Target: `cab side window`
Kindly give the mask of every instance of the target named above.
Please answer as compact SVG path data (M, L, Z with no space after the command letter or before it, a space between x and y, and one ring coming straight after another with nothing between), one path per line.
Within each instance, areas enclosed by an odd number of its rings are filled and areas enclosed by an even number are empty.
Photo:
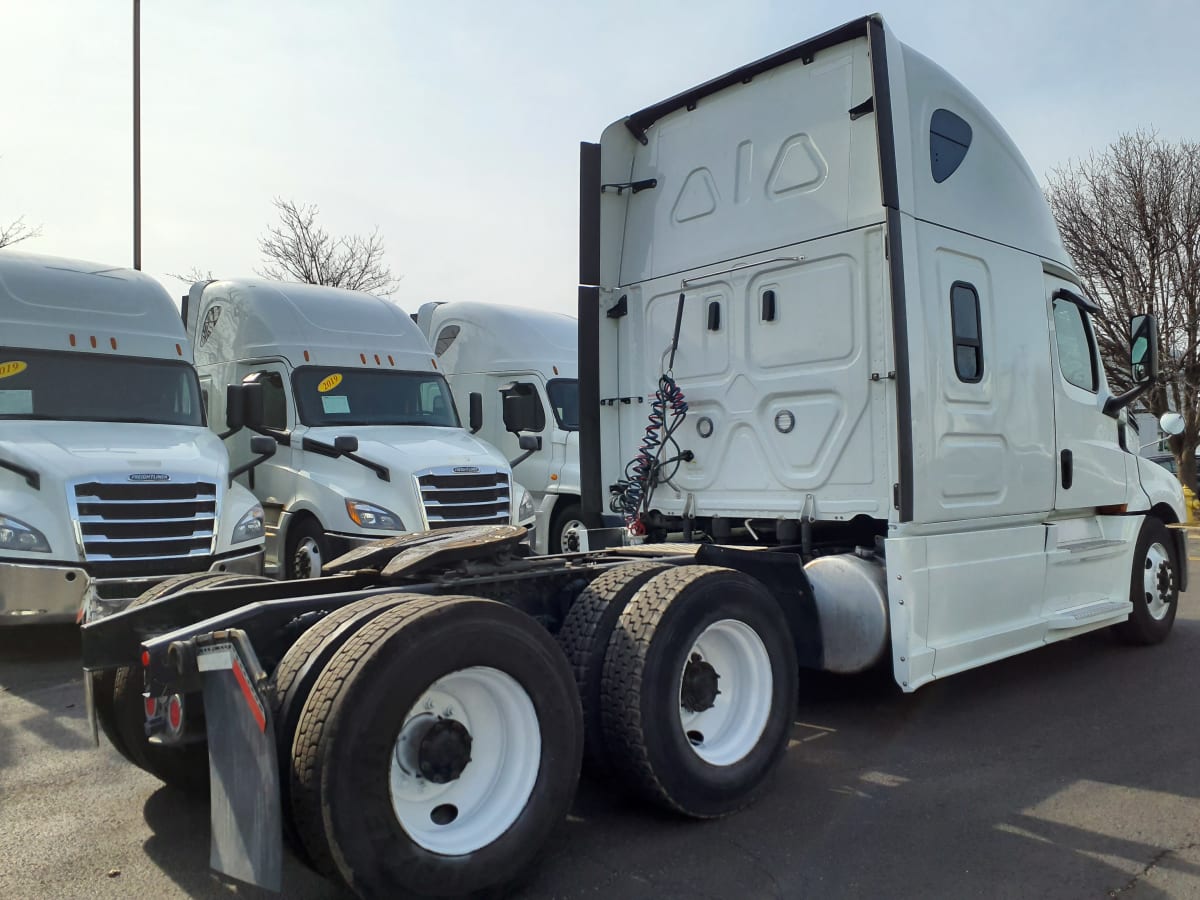
M247 375L243 382L261 384L263 393L264 425L268 429L287 431L287 396L285 391L281 374L273 371L261 371Z
M1053 313L1060 370L1068 382L1094 394L1098 389L1098 376L1093 336L1082 311L1076 304L1064 299L1053 299Z

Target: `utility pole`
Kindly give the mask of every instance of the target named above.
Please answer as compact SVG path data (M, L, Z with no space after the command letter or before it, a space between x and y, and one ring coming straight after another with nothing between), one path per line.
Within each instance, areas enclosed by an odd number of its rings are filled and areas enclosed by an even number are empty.
M133 266L135 270L141 270L141 167L140 124L140 0L133 0Z

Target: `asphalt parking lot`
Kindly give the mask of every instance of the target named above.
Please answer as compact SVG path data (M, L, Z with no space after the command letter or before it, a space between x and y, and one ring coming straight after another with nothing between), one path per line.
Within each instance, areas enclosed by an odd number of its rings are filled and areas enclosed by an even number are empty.
M645 810L605 785L584 780L573 813L548 847L543 863L514 894L520 898L671 897L989 897L1120 898L1200 897L1200 585L1183 599L1173 635L1159 648L1126 648L1097 633L926 686L910 696L867 682L818 678L805 683L787 758L768 795L751 809L723 821L695 824ZM23 629L0 635L0 897L271 897L209 872L207 804L187 798L128 765L105 742L96 750L88 737L74 629ZM288 859L284 895L290 898L336 898L345 894Z

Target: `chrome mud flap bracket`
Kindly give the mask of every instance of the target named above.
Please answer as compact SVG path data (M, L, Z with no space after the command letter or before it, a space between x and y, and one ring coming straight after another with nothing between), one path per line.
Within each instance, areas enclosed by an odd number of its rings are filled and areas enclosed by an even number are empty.
M281 891L282 835L277 751L270 711L259 690L266 677L244 632L231 630L197 637L194 644L173 645L173 651L195 654L195 665L202 679L210 771L211 838L210 867L230 877L275 892Z

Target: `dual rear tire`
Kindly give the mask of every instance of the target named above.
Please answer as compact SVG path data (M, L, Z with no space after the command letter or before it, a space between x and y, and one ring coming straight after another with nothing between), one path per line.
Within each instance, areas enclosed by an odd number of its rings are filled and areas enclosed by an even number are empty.
M273 677L285 819L291 818L292 839L317 871L342 879L360 896L472 894L512 882L532 861L570 808L579 774L583 728L570 669L552 638L529 617L498 602L478 598L389 595L357 602L322 621L288 652Z
M791 632L779 603L757 580L733 570L707 566L670 567L637 562L611 570L598 578L573 606L559 635L573 669L583 706L589 767L596 772L614 772L627 787L656 805L695 818L716 818L748 805L762 792L786 749L798 693L798 667Z

